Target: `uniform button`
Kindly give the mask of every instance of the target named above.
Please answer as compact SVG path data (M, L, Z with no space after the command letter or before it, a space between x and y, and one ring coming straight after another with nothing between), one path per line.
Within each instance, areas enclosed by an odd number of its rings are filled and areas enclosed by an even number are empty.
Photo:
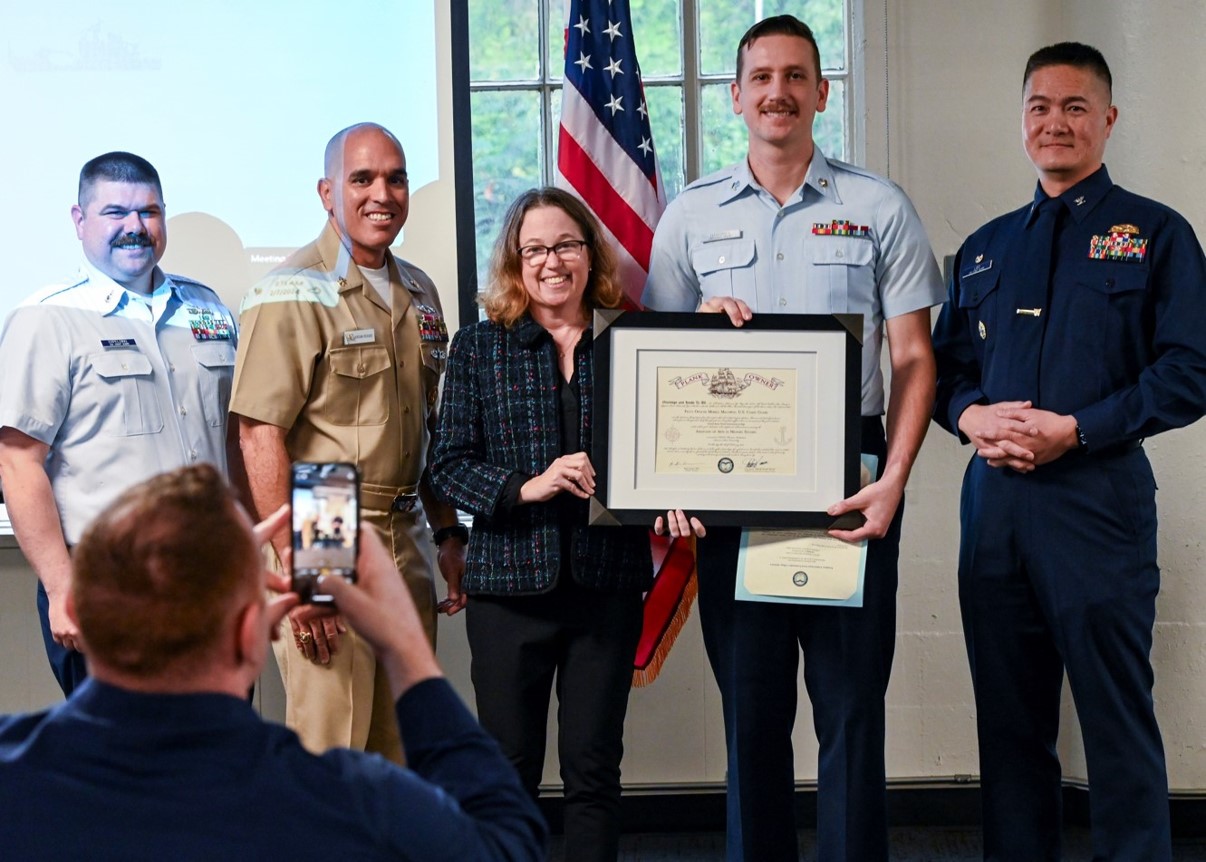
M826 188L828 185L828 181L826 178L822 178L819 180L819 184L822 188Z
M128 370L128 366L126 363L122 363L121 366L122 370Z
M194 448L189 452L191 460L196 461L198 458L198 453Z
M781 297L779 301L780 306L786 306L788 303L788 299L787 301L786 297Z
M407 414L411 412L410 407L409 405L404 405L404 413L408 413Z
M782 254L781 252L776 255L776 259L782 261L784 258L783 252Z
M366 367L364 363L359 363L357 366L357 371L360 373L364 373Z
M403 452L404 456L405 457L410 457L411 453L409 449Z
M174 364L169 364L169 371L174 373L176 370L176 368Z
M726 256L722 256L718 257L718 263L722 264L725 263L726 258L724 257Z
M186 407L182 405L181 405L179 409L179 411L180 415L185 416L186 416L188 412Z
M837 258L841 258L845 255L844 254L841 250L837 250L835 253L835 257Z
M404 367L405 363L403 359L399 359L398 362L398 367Z

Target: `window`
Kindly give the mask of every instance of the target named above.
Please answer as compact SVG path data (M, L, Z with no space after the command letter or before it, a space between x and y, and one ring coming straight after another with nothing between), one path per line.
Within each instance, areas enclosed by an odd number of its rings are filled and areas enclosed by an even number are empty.
M827 111L819 115L814 135L825 154L846 159L850 150L851 108L849 104L850 17L847 0L630 0L634 34L659 161L668 199L672 198L690 181L742 158L746 148L745 125L731 110L729 87L735 71L735 51L741 36L756 20L789 12L808 23L818 39L824 75L831 81ZM460 33L454 12L454 40L467 40L467 76L458 85L458 109L468 109L469 121L458 128L458 137L471 130L472 163L471 194L458 194L458 207L472 212L477 281L483 283L490 251L507 205L524 189L550 182L554 170L563 68L565 0L468 0ZM463 240L460 245L463 264L471 245ZM462 321L470 306L462 295ZM458 190L467 183L458 174Z

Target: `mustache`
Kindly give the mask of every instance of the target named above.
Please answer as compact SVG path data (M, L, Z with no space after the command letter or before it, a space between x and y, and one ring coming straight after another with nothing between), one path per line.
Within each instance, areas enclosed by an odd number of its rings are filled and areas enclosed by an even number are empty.
M126 234L114 241L111 246L115 248L130 248L151 247L152 244L150 238L145 233L135 234Z

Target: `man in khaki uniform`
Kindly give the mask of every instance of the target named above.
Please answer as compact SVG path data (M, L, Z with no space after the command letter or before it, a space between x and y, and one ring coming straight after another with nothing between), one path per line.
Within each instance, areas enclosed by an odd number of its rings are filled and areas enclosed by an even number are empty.
M445 364L448 335L436 289L424 272L394 257L389 250L409 215L409 193L404 153L396 138L382 127L364 123L338 132L328 145L318 192L330 219L318 239L297 252L254 287L244 300L231 411L237 416L252 498L261 518L287 502L291 461L343 461L356 463L364 477L360 499L363 521L378 529L409 587L433 645L436 609L431 571L432 544L420 517L425 511L438 547L438 563L449 590L443 610L453 614L465 604L460 589L466 531L457 525L455 510L437 500L427 484L426 464L440 377ZM341 745L380 752L400 762L402 754L386 680L376 666L371 647L328 610L306 605L289 612L293 637L278 640L275 647L287 695L286 722L314 752ZM278 556L288 567L288 538L283 534L273 541Z

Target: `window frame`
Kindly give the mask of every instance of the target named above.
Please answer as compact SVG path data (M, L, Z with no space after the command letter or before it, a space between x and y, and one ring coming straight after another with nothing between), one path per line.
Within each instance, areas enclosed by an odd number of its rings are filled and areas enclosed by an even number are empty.
M541 183L551 183L555 174L558 127L552 123L552 100L563 88L563 71L559 58L549 57L550 6L564 7L564 0L538 0L538 78L500 81L472 81L470 74L469 0L451 1L456 218L459 280L458 309L462 324L478 319L478 291L473 178L472 95L484 92L526 92L539 94L542 151ZM683 102L683 185L700 177L703 163L702 94L706 86L731 83L730 73L706 74L700 71L698 5L709 0L680 0L682 18L681 69L678 75L641 75L645 88L680 88ZM864 151L865 109L864 58L854 34L862 29L863 10L861 0L844 0L845 69L823 69L826 79L842 82L845 152L834 156L858 162Z

